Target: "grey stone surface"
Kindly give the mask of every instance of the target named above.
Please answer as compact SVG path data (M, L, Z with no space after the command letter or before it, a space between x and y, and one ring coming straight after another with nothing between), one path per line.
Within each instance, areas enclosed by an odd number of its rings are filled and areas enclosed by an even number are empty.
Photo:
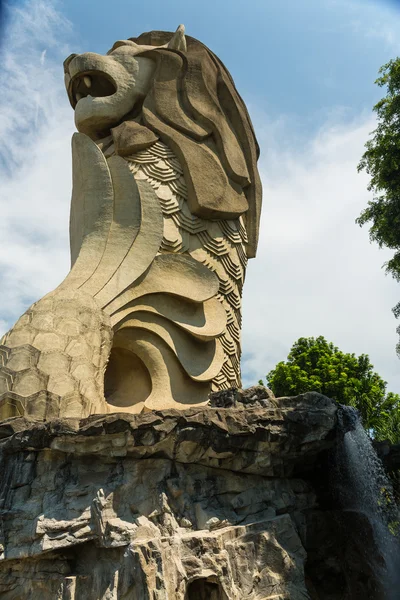
M1 477L0 499L1 523L0 598L8 600L82 600L121 599L193 600L197 598L298 600L308 598L304 578L305 552L295 524L316 505L314 490L300 475L307 471L321 452L333 444L337 408L332 401L312 392L295 398L277 399L274 407L218 408L155 411L138 415L124 414L94 416L84 419L61 419L43 423L16 417L0 423Z
M210 406L229 408L233 406L239 407L244 405L248 405L273 408L277 406L273 392L264 386L259 385L257 386L253 386L245 390L234 388L211 393L209 402Z

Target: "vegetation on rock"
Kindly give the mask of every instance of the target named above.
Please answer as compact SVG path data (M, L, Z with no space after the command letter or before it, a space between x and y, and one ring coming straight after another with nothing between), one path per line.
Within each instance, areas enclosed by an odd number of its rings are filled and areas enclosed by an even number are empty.
M291 396L310 391L319 392L343 404L355 407L359 412L363 424L376 440L388 440L392 443L400 442L400 395L386 391L386 382L374 371L368 355L363 354L359 356L341 351L321 336L317 338L300 338L292 346L286 362L280 362L266 375L267 383L277 397L284 396Z

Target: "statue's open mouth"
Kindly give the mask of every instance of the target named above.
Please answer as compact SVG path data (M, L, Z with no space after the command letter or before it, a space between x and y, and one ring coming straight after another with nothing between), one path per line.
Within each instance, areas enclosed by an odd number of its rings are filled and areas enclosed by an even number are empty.
M79 101L83 98L90 96L93 98L111 96L118 90L115 84L109 76L102 72L93 70L80 73L74 76L70 84L68 92L71 104L74 109Z

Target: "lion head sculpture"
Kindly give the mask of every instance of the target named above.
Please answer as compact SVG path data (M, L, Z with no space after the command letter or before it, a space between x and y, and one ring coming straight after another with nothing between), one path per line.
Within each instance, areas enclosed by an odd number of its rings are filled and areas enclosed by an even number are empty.
M144 33L138 37L117 41L106 56L90 53L69 56L64 64L67 89L71 104L75 110L76 129L97 140L111 131L120 154L129 154L135 148L136 126L129 131L128 123L140 123L158 135L176 154L182 165L188 190L188 203L192 213L205 219L232 219L244 214L248 237L247 254L250 259L256 255L261 204L261 184L257 168L259 149L249 115L228 71L220 60L201 42L185 34L181 25L175 34L159 31Z
M0 388L0 414L33 414L37 417L80 416L112 411L137 411L206 403L210 392L240 386L241 297L247 262L256 252L261 202L261 186L257 168L258 146L247 110L225 66L204 44L186 35L181 25L175 34L155 31L115 43L106 56L93 53L71 54L64 63L65 82L78 131L72 139L73 182L70 227L72 269L58 288L34 304L4 337L0 349L0 382L5 381L5 392Z

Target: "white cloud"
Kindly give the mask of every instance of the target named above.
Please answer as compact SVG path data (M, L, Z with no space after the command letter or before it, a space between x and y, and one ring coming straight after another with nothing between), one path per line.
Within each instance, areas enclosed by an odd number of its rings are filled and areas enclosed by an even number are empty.
M60 282L68 269L68 217L71 188L70 139L73 128L73 115L67 101L63 83L62 61L69 52L67 42L72 27L58 12L56 3L50 0L31 0L22 7L12 7L3 45L2 60L2 92L0 96L0 131L2 142L0 149L1 194L0 199L0 236L2 249L0 256L1 321L0 328L4 331L29 305Z
M368 353L375 368L389 383L389 389L400 392L400 365L394 349L398 338L395 329L398 324L390 310L399 300L399 285L385 273L381 266L392 254L369 243L367 227L360 229L354 222L370 197L367 191L368 178L363 174L358 174L356 168L363 151L363 146L374 126L372 118L364 116L359 121L336 126L331 123L321 129L315 138L302 146L297 144L290 149L290 134L282 121L279 127L265 128L261 135L261 147L268 149L260 164L264 187L264 203L258 256L249 265L244 298L244 349L243 372L246 384L257 381L280 361L285 360L292 343L300 337L323 335L345 352Z

